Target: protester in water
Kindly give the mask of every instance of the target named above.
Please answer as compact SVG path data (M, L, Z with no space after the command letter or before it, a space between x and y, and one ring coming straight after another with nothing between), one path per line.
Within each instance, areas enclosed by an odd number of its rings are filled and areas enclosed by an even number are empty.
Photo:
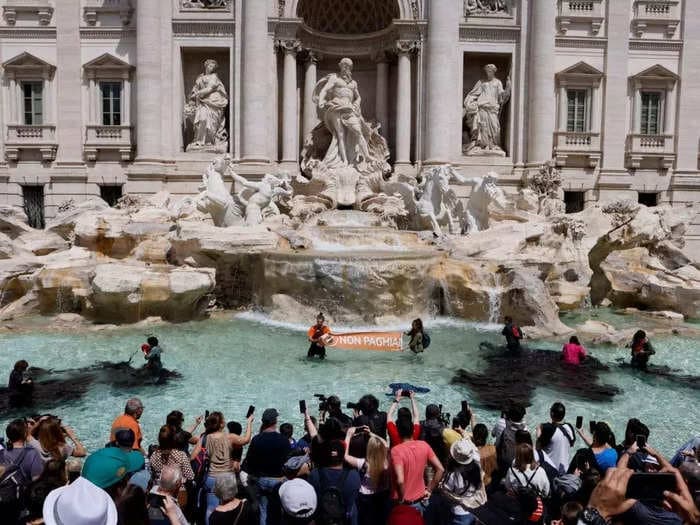
M413 319L411 329L404 334L410 337L408 345L409 349L415 354L422 353L424 349L423 324L421 319L419 318L414 320Z
M326 355L325 342L324 344L323 336L331 333L330 327L325 324L325 318L323 313L318 313L316 320L316 324L311 327L308 331L308 338L311 344L306 357L310 358L318 355L320 359L325 359Z
M642 370L646 370L650 357L656 353L653 348L647 337L646 332L642 330L638 330L633 336L631 344L631 365Z
M501 334L505 336L507 349L512 353L517 353L521 351L520 341L523 337L523 334L519 326L514 323L512 317L506 316L504 320L505 324Z
M15 364L9 378L8 385L9 391L18 392L25 390L32 383L31 379L27 377L26 372L29 366L28 362L25 360L18 360Z
M163 369L161 358L162 353L162 349L160 348L158 338L151 336L147 338L147 342L150 347L149 353L144 353L144 357L147 361L147 368L149 368L152 377L156 379L160 379Z
M587 353L585 348L581 344L576 335L570 337L569 342L563 346L561 359L565 364L580 365L586 357Z

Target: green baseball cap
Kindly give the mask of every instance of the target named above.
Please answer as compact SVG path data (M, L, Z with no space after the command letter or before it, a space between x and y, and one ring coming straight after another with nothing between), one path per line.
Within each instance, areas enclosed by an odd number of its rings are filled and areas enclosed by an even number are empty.
M97 486L104 489L109 487L119 482L128 474L136 472L143 469L145 464L144 456L138 451L133 451L127 452L117 447L106 447L95 452L88 457L84 463L81 475Z

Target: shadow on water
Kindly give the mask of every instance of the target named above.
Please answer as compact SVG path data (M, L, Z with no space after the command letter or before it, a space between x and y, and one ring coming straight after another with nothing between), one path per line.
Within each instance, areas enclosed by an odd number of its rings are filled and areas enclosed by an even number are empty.
M590 401L610 401L622 391L615 385L603 384L599 382L599 373L610 369L596 358L588 358L582 365L574 366L561 363L561 353L548 350L524 348L519 354L512 354L490 343L482 342L480 346L486 366L482 372L478 373L460 369L453 379L453 383L462 383L468 385L476 395L478 403L489 409L500 410L512 402L517 402L529 407L532 403L532 398L537 387L544 386L556 391Z

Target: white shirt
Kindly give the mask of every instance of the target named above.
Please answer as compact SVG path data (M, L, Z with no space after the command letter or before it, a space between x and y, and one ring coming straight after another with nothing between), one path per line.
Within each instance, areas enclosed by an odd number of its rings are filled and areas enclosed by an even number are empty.
M515 490L521 487L526 487L530 479L529 485L537 490L540 496L544 498L548 497L550 493L550 484L544 469L538 465L537 469L533 471L529 466L524 473L518 470L513 466L509 468L505 481L506 488L509 490Z
M566 472L569 466L570 460L570 448L571 450L570 440L574 438L570 425L566 424L559 424L556 429L549 444L544 450L552 460L552 464L558 469L560 473Z

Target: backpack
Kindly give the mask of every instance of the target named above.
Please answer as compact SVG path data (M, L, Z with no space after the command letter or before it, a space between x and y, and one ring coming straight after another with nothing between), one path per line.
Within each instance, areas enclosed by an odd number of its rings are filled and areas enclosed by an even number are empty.
M512 325L511 331L512 331L513 336L517 339L522 339L522 333L520 329L517 325Z
M515 435L517 429L514 429L510 423L506 423L506 427L500 435L496 443L497 459L502 472L505 472L512 464L515 457L515 450L516 446Z
M192 469L195 475L194 480L197 485L204 484L209 471L210 461L206 447L206 434L201 439L201 446L197 455L191 463Z
M441 462L445 462L446 448L443 439L443 435L444 427L439 423L433 420L429 422L424 420L421 424L421 432L420 439L428 444Z
M555 478L557 478L560 474L558 469L546 462L543 452L540 450L534 450L536 458L541 468L544 470L551 485Z
M429 335L425 332L423 332L422 335L422 343L423 349L427 349L430 345L431 343L431 339Z
M21 501L28 486L31 480L27 480L21 468L21 464L23 461L27 451L25 447L16 460L5 464L5 453L3 450L0 457L0 463L6 465L4 474L0 477L0 505Z
M344 525L348 523L346 509L342 491L349 472L347 469L344 469L340 480L339 485L330 485L323 467L319 471L319 478L321 489L321 493L318 502L318 516L316 521L318 525Z

